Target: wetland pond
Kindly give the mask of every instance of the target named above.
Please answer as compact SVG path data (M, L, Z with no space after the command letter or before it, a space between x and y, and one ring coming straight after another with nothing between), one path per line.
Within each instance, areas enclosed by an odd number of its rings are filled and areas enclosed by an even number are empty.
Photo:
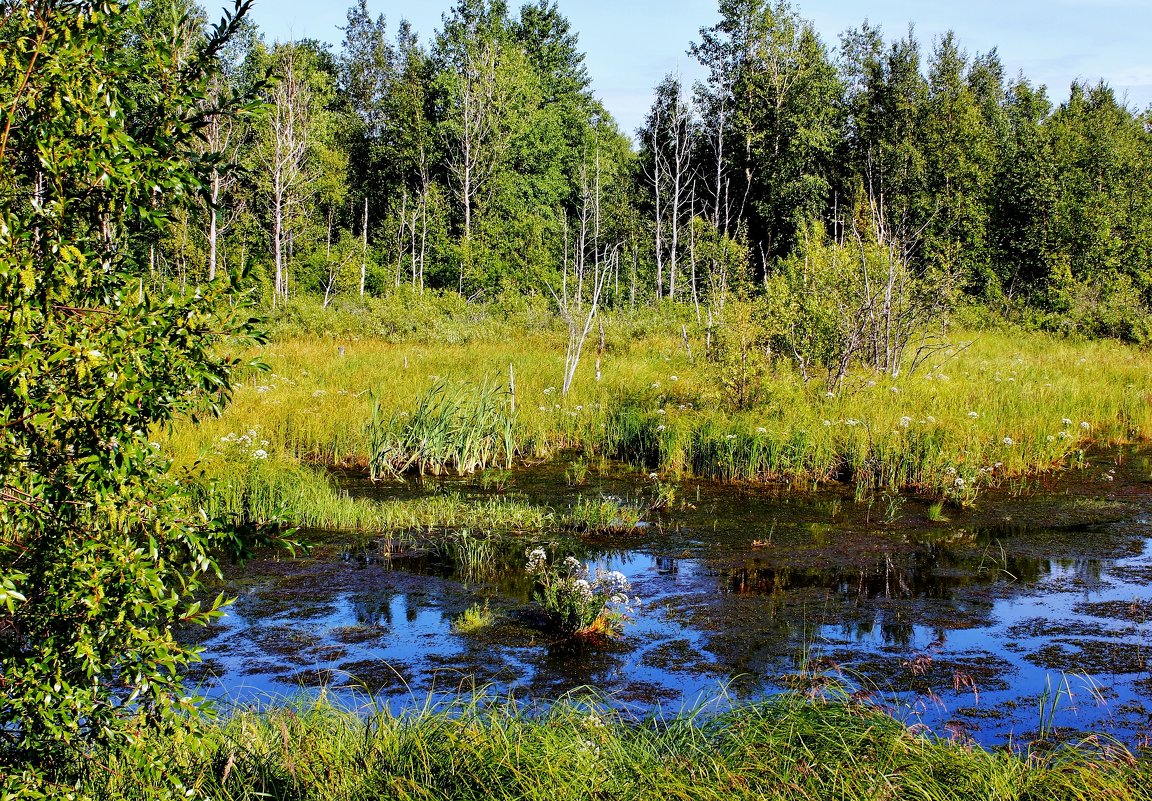
M618 639L595 645L574 645L546 634L536 623L523 556L528 545L576 540L536 534L513 538L480 578L423 554L389 558L380 540L358 534L301 534L314 546L304 558L260 558L232 571L225 590L238 599L218 622L194 635L205 651L191 678L204 695L240 704L269 703L320 688L353 706L371 701L398 711L474 690L541 700L594 689L606 702L642 716L758 699L787 689L854 693L936 733L991 745L1103 733L1134 747L1148 744L1152 726L1152 451L1131 449L1098 456L1088 467L983 493L970 511L945 507L945 519L932 521L928 502L914 497L856 503L849 488L811 493L683 480L675 504L629 535L583 539L578 552L585 560L625 574L642 602ZM563 511L583 496L637 498L647 478L623 466L567 487L562 463L515 471L506 492ZM385 499L448 491L482 499L494 493L467 479L445 479L418 487L343 477L343 485L354 495ZM486 601L497 617L491 626L465 635L451 625L466 608Z

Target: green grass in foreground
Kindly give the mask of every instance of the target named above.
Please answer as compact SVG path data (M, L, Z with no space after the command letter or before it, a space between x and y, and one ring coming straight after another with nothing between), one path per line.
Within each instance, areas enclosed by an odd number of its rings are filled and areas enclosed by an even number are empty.
M563 702L538 710L492 697L460 702L447 709L395 716L382 712L365 718L327 705L239 713L198 737L146 742L155 776L124 754L88 761L75 786L96 799L149 799L176 781L193 796L233 801L264 799L339 801L359 799L690 799L1038 799L1097 799L1115 801L1152 798L1152 764L1118 747L1088 746L1015 754L926 739L878 712L837 702L818 702L787 696L706 719L689 716L632 721L594 704Z

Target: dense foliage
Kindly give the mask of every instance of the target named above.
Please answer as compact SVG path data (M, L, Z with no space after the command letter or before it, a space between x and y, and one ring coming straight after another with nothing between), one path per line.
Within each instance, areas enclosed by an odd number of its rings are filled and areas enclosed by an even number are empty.
M349 10L339 51L312 40L267 44L254 28L229 51L225 85L239 92L270 67L281 79L263 91L271 112L247 125L229 126L216 140L251 168L250 179L217 181L213 213L206 204L169 231L153 255L154 278L185 282L245 266L266 281L267 297L387 295L400 285L458 291L468 297L505 291L589 301L603 277L602 305L629 306L665 298L692 303L700 321L710 312L721 321L726 293L743 285L795 307L786 274L814 226L845 251L866 247L899 256L895 271L908 279L909 298L928 291L937 302L910 315L934 318L956 303L976 303L1028 325L1143 342L1149 336L1152 161L1148 116L1129 109L1106 84L1075 83L1062 103L1023 77L1009 79L996 51L970 55L950 33L926 46L911 33L891 41L869 24L844 32L833 48L786 1L720 0L719 19L689 48L708 76L692 88L670 75L656 87L650 113L632 145L593 94L575 33L552 0L536 0L514 12L501 0L457 0L426 45L405 21L391 29L360 0ZM856 295L850 305L874 306L878 298ZM844 267L863 279L864 262Z
M38 1L5 5L0 25L0 529L0 781L6 791L35 792L28 773L80 757L93 742L136 739L144 721L163 723L195 709L178 675L194 654L174 637L173 626L208 621L222 601L194 602L193 595L216 570L216 554L240 546L235 531L203 518L154 440L156 431L179 415L217 412L230 396L231 373L240 363L223 351L230 342L252 341L256 331L243 303L221 282L183 294L154 292L140 251L128 245L173 224L175 211L190 206L223 164L215 154L204 152L200 135L213 120L244 111L234 101L218 106L208 92L214 66L248 6L243 2L205 35L189 40L175 27L155 27L149 9L131 3Z

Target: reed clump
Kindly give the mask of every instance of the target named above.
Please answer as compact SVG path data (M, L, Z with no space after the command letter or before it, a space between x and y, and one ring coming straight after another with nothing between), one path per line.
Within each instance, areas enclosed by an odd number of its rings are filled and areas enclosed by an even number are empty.
M368 424L370 444L368 463L373 480L386 476L401 476L407 473L442 475L452 471L460 475L470 474L492 466L510 467L518 449L508 392L493 384L472 385L464 384L452 386L440 380L419 397L412 411L395 411L385 419L378 399L374 399L372 419Z

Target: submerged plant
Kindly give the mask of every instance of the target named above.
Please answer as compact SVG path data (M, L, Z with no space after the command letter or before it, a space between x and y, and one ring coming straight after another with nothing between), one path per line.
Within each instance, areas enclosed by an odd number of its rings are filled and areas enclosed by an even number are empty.
M524 570L536 581L532 596L540 606L552 628L568 636L581 637L614 636L619 634L633 606L639 603L639 598L629 598L630 584L623 574L601 568L593 568L570 555L558 564L550 564L544 547L526 550L527 563Z

